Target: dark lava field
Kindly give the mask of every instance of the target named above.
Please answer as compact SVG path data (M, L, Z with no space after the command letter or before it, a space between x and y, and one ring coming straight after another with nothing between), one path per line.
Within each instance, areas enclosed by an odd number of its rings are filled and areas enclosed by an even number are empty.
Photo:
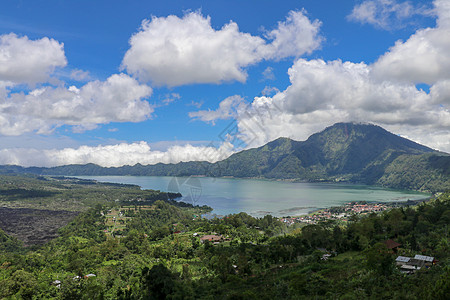
M0 207L0 228L8 234L13 236L24 242L24 246L41 245L58 236L58 229L69 223L80 212L43 210L27 208L12 208Z

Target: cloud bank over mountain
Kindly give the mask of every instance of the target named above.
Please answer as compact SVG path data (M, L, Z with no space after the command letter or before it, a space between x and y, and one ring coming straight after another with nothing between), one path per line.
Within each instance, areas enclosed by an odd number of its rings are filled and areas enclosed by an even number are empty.
M85 146L81 146L77 148L72 148L41 150L29 148L0 149L0 165L43 166L56 166L70 164L81 164L94 163L106 167L116 167L125 165L166 163L174 163L192 161L202 161L215 162L226 158L233 153L231 144L227 143L222 143L219 147L207 146L177 145L169 147L166 151L160 151L152 150L148 143L143 141L134 143L122 143L114 145Z

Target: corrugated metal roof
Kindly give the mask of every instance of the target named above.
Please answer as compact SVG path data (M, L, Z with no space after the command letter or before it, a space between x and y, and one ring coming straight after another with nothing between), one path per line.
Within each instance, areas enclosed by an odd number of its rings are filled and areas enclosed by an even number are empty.
M396 260L398 262L409 262L410 258L411 259L410 257L398 256Z
M401 268L404 269L414 270L418 269L416 270L422 269L419 267L408 265L402 265Z
M434 257L427 256L421 255L415 255L415 257L413 258L420 260L426 261L428 262L432 262L434 261Z

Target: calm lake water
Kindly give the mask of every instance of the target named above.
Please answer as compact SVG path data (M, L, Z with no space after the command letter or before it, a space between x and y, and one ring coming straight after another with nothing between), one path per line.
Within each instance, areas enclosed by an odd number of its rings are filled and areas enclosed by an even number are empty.
M92 179L102 182L110 182L140 185L142 189L151 189L169 192L180 192L183 196L182 201L197 205L207 205L213 208L213 213L220 215L225 215L233 213L245 212L257 218L268 214L275 216L288 216L305 214L318 209L341 205L350 201L390 202L422 199L431 195L416 192L385 189L371 186L343 184L290 182L248 179L238 179L199 177L164 177L142 176L78 176L81 178Z

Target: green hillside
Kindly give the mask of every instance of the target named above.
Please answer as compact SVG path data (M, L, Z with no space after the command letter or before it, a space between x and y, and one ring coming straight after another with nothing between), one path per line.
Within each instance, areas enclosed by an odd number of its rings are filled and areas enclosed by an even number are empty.
M439 152L388 132L380 127L372 125L345 123L339 123L313 135L304 142L299 142L284 138L280 138L261 147L240 152L233 155L220 163L225 167L222 174L213 174L216 176L259 177L278 179L295 179L313 181L344 181L369 184L376 184L390 187L434 191L446 190L450 183L450 156Z

